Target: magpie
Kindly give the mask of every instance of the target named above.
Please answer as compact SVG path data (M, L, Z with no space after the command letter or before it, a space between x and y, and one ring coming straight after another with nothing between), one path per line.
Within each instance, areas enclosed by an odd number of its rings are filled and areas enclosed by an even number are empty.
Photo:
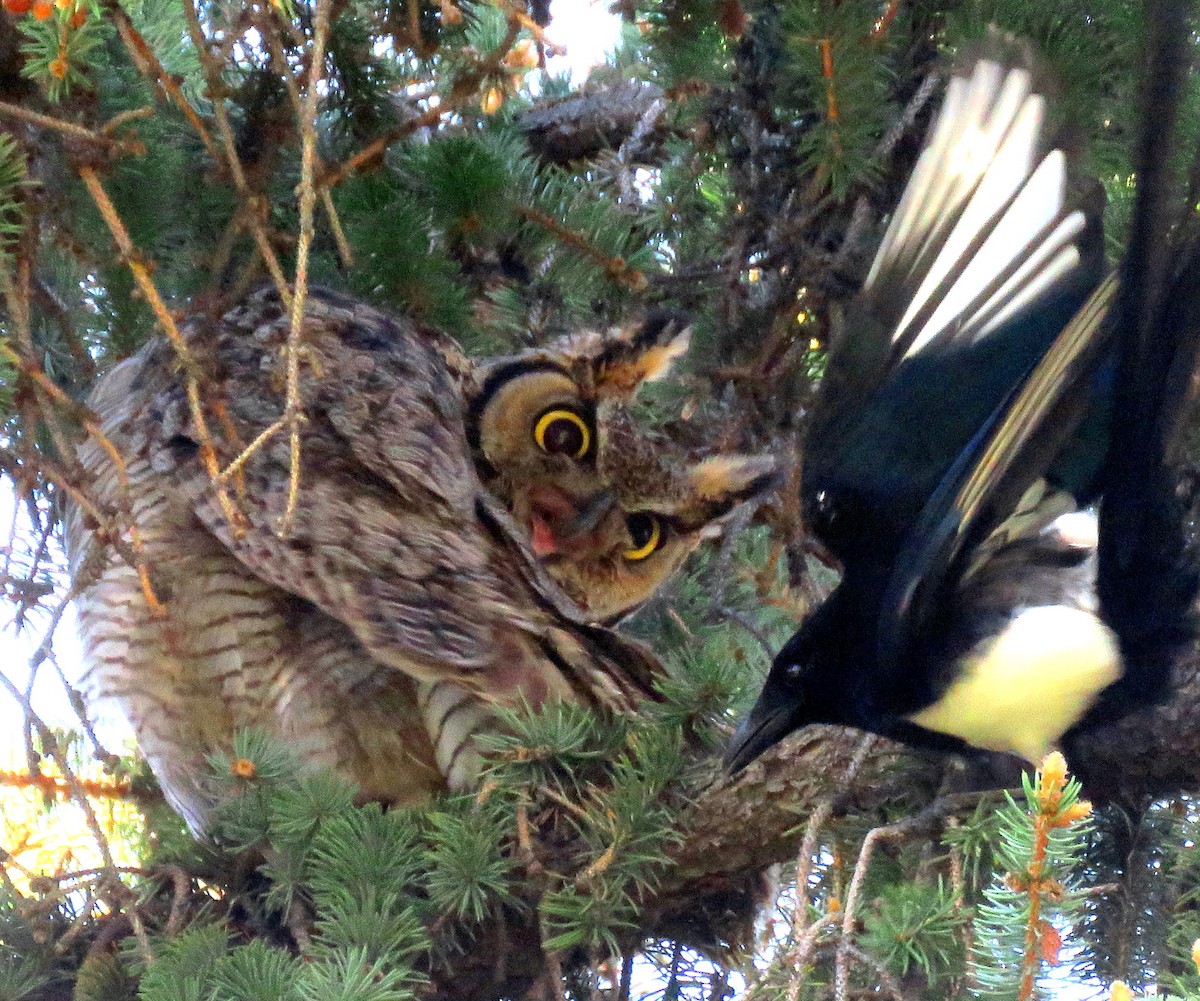
M802 452L802 502L808 526L842 564L841 582L777 655L756 704L731 740L725 763L735 773L789 733L809 723L843 724L933 750L1008 752L1036 762L1074 728L1095 725L1165 697L1173 662L1194 644L1191 613L1200 584L1171 464L1200 333L1200 254L1191 246L1167 253L1162 144L1175 117L1184 56L1164 32L1191 37L1161 0L1158 23L1164 65L1152 103L1158 148L1146 128L1138 156L1138 195L1124 267L1106 275L1100 189L1078 176L1076 150L1052 125L1048 83L1018 42L997 37L952 74L941 109L865 281L828 356ZM1099 522L1085 509L1099 502Z

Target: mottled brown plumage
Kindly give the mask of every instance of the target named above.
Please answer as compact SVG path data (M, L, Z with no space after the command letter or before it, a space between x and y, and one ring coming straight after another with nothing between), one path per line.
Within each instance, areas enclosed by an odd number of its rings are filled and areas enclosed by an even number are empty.
M645 648L589 620L625 611L653 591L697 542L704 527L766 481L769 463L737 457L691 467L633 448L637 432L614 408L681 351L678 326L655 322L618 335L578 338L573 352L546 350L473 367L452 345L335 293L313 292L306 306L299 391L304 414L299 501L286 535L279 532L288 494L290 457L287 433L271 436L228 484L239 518L230 524L203 463L180 364L172 346L157 340L104 376L89 402L127 465L127 492L104 448L90 438L79 453L102 505L127 509L140 534L163 614L150 609L136 571L109 550L97 580L81 572L80 621L85 647L83 688L90 698L113 699L125 713L168 798L196 830L203 827L211 799L201 783L202 760L244 726L259 726L285 739L307 763L331 767L355 781L366 798L417 803L439 788L469 786L480 765L470 737L490 722L493 706L560 699L624 713L651 697L659 664ZM275 293L263 290L219 319L196 314L183 327L202 369L204 406L222 467L282 416L288 316ZM509 464L492 425L530 436L529 415L517 421L493 412L511 378L570 372L581 376L573 400L560 381L548 406L573 406L593 422L593 451L569 468L561 454L540 471L529 453ZM613 550L632 547L622 499L651 502L630 464L655 464L661 524L677 526L669 540L635 562L659 568L624 583ZM74 511L67 534L77 572L95 548L95 537ZM555 511L525 500L526 481L557 491ZM598 581L595 607L585 611L556 581L574 591ZM553 550L535 557L527 525ZM605 452L611 434L621 448Z

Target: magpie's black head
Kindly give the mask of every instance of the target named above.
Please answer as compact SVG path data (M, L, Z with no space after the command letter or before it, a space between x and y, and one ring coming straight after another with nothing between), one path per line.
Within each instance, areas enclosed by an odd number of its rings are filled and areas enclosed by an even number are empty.
M854 673L858 656L851 650L848 637L854 634L845 625L839 588L800 628L776 656L758 700L731 740L724 761L730 772L736 773L792 732L808 724L852 722L852 706L843 701L851 696L851 686L846 684Z

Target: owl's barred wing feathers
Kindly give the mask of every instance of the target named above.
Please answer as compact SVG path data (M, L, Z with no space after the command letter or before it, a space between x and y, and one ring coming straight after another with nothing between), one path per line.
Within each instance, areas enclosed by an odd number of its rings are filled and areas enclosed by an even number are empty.
M186 497L151 462L150 440L159 434L158 414L145 393L149 350L118 365L99 385L90 402L101 418L104 433L126 460L124 490L107 451L91 438L77 451L83 467L93 475L92 493L101 504L128 511L137 524L160 610L149 608L137 571L99 543L77 509L69 513L66 535L76 581L83 587L76 606L83 645L83 672L76 682L91 704L114 702L131 723L140 748L170 803L196 831L204 828L213 797L204 782L206 754L229 747L231 735L248 725L266 729L285 741L307 765L328 767L350 778L366 797L400 803L421 802L444 785L418 704L416 682L399 672L380 670L346 627L305 602L248 572L197 520Z
M164 431L155 464L175 478L191 498L202 523L255 575L306 599L348 626L376 661L430 683L449 678L490 701L539 703L548 696L626 710L654 694L649 682L656 661L636 643L611 638L598 645L571 604L512 535L504 511L479 490L462 427L460 398L436 349L376 311L329 293L316 293L307 308L304 334L302 476L297 508L287 538L277 534L288 494L289 442L283 434L269 440L246 464L238 504L251 527L239 538L218 508L211 483L196 457L196 437L187 423L182 386L170 385L160 399ZM241 441L251 441L282 415L277 373L259 360L281 358L288 322L273 292L264 291L223 320L212 341L226 411ZM224 460L232 459L238 449L226 446Z
M88 438L78 449L100 507L123 510L137 525L161 610L150 608L136 571L100 543L78 510L69 515L67 536L80 597L79 616L85 652L81 687L91 700L113 700L126 715L168 799L196 831L205 827L213 796L203 783L204 759L245 726L265 729L291 746L306 765L329 767L354 782L366 799L418 803L440 788L469 786L479 769L472 736L495 723L491 704L534 704L555 698L623 711L650 697L660 665L643 646L588 623L523 545L503 505L480 485L465 441L460 384L465 374L446 344L333 293L315 292L308 303L303 334L301 487L292 531L283 539L276 533L287 499L290 454L286 434L268 440L230 483L245 531L230 529L202 465L176 357L170 345L156 340L101 379L90 401L108 438L125 459L125 488L101 443ZM258 293L220 319L196 314L183 327L204 367L203 394L221 463L228 463L282 414L287 317L273 293Z

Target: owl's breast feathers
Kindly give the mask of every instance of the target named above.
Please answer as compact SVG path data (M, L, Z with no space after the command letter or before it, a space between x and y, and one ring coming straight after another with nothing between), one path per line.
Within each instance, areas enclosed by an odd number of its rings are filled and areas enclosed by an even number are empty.
M337 294L313 291L306 305L299 390L302 409L300 490L289 532L278 534L289 493L290 445L286 432L266 438L228 485L242 522L235 530L224 514L200 457L201 437L191 419L183 374L170 346L156 341L106 375L90 401L126 464L126 487L98 442L89 439L79 449L100 506L136 523L163 613L148 608L136 571L111 552L95 553L90 528L74 513L67 531L79 587L87 692L116 701L128 716L169 799L197 829L208 806L199 782L203 756L227 744L236 728L254 725L283 736L308 761L342 771L372 798L405 802L423 799L447 777L453 786L468 783L479 767L469 738L489 721L488 703L511 705L561 699L623 712L657 696L652 683L662 667L643 646L589 623L532 556L501 504L483 490L474 468L463 425L462 360L448 344ZM219 463L225 467L283 415L288 317L275 292L263 290L220 319L195 315L183 328L203 369L202 396Z

